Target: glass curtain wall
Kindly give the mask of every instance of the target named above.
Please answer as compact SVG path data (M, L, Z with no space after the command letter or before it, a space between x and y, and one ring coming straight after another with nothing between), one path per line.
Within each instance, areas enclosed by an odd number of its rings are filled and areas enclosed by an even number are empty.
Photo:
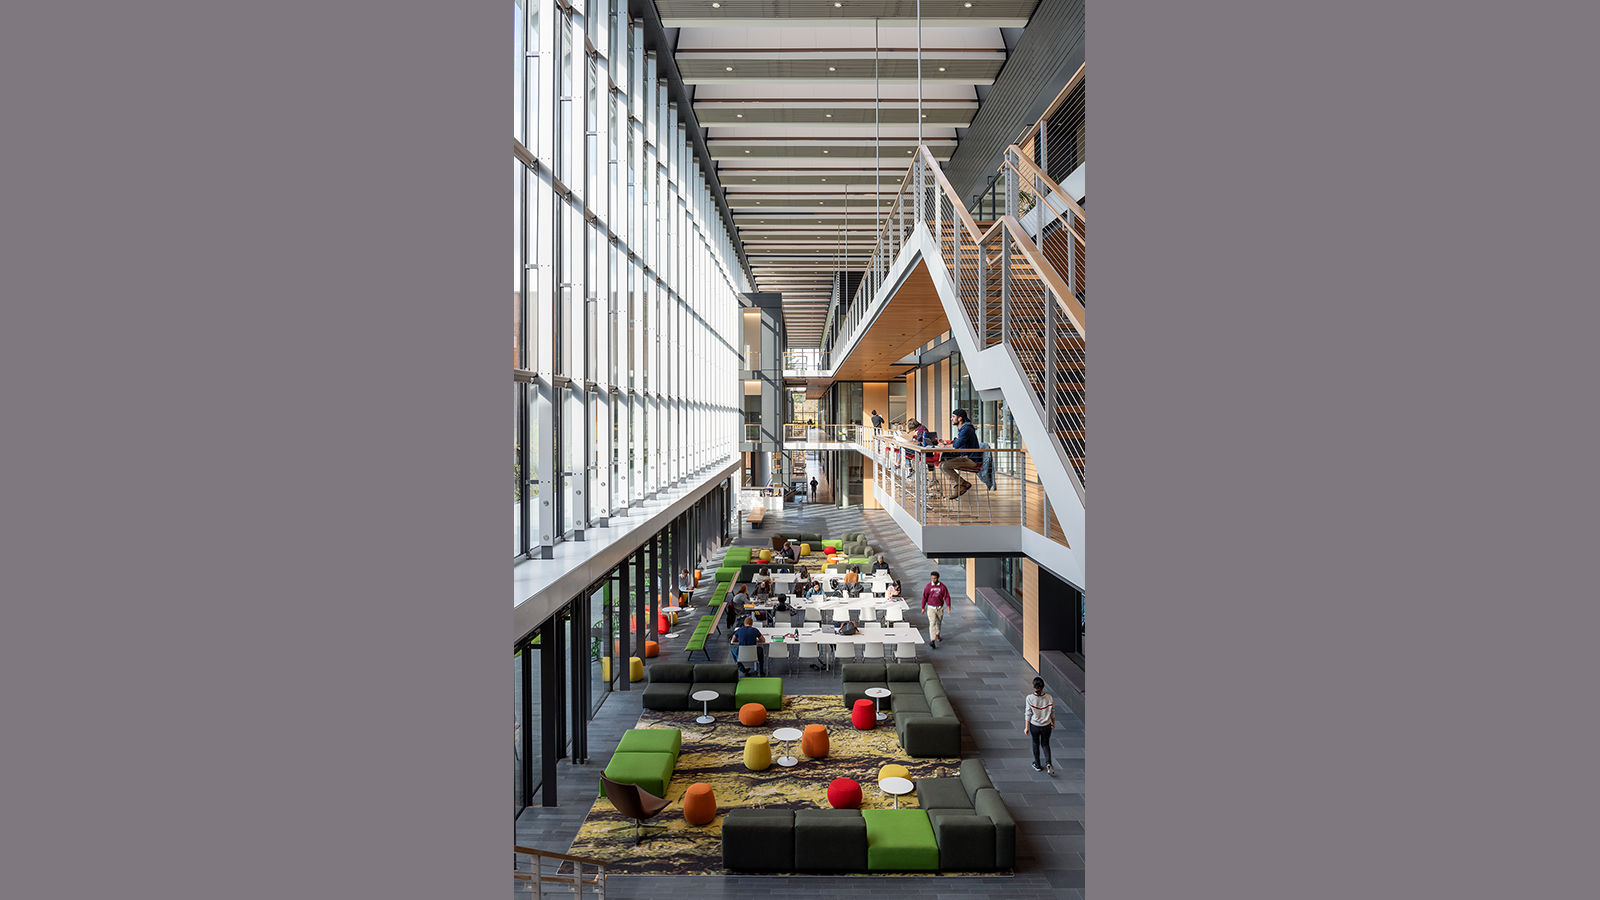
M514 355L517 379L515 539L517 556L548 556L555 543L571 540L710 464L733 459L741 429L736 349L725 336L737 333L738 294L750 289L716 205L640 29L616 0L514 0L516 72Z

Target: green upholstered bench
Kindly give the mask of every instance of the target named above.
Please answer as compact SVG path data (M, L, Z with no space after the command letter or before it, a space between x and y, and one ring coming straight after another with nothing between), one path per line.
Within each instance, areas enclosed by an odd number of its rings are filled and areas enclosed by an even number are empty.
M735 694L735 706L742 708L746 703L760 702L766 709L775 711L781 709L783 683L781 678L773 677L745 677L739 679Z
M707 632L697 630L689 639L686 645L687 659L692 659L693 653L698 652L705 654L707 662L712 661L709 652L706 648L706 644L709 636Z
M866 824L868 844L868 871L938 871L940 862L939 848L927 813L920 809L876 809L861 811Z
M715 577L719 583L732 581L739 571L739 566L726 566L716 570Z
M605 768L604 776L616 782L635 784L658 797L665 797L676 761L676 754L667 752L616 752ZM603 783L599 796L604 796Z
M681 730L674 728L643 728L626 730L619 742L615 752L668 752L676 756L680 754L682 741Z

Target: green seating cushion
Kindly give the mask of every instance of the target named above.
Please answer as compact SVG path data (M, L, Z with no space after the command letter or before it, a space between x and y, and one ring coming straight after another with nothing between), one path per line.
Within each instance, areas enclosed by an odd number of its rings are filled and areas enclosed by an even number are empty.
M685 648L687 651L694 652L704 650L708 635L698 632L689 638Z
M937 871L939 867L939 848L927 813L921 809L875 809L861 811L866 824L868 844L868 871Z
M735 706L742 708L746 703L760 703L768 710L781 710L783 683L781 678L773 677L746 677L738 680L734 701Z
M881 663L845 663L840 669L842 682L862 682L885 683L886 666Z
M614 752L669 752L676 756L680 754L682 745L681 730L672 728L626 729Z
M676 759L676 754L667 752L616 752L605 769L603 774L614 782L635 784L658 797L665 797ZM604 797L604 789L601 783L600 795Z
M803 872L864 872L868 870L867 839L866 824L859 809L801 809L794 812L794 836L795 870Z
M719 583L732 581L739 571L739 567L733 566L716 569L715 578Z

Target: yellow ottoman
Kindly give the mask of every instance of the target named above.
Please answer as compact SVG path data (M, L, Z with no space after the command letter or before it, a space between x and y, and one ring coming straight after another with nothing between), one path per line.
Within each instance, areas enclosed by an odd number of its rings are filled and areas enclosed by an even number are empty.
M886 764L880 768L876 779L881 783L882 780L889 777L898 777L913 781L907 768L898 764ZM882 790L880 786L880 795L882 794Z
M751 736L746 742L744 752L743 762L747 769L754 771L764 770L770 767L772 759L771 754L770 737L766 735Z
M637 657L630 657L630 682L636 683L644 680L644 665L641 658Z
M811 545L808 543L801 543L801 556L807 556L811 555Z

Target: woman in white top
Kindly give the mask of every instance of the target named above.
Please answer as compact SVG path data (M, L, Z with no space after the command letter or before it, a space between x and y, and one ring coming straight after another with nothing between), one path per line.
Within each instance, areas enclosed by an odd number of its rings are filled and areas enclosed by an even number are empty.
M1054 773L1049 744L1049 738L1054 725L1053 699L1044 692L1044 683L1042 677L1034 677L1033 682L1034 692L1025 698L1025 724L1024 733L1032 738L1034 760L1032 766L1035 771L1047 771L1052 777ZM1042 744L1043 750L1044 767L1040 766L1040 750Z

